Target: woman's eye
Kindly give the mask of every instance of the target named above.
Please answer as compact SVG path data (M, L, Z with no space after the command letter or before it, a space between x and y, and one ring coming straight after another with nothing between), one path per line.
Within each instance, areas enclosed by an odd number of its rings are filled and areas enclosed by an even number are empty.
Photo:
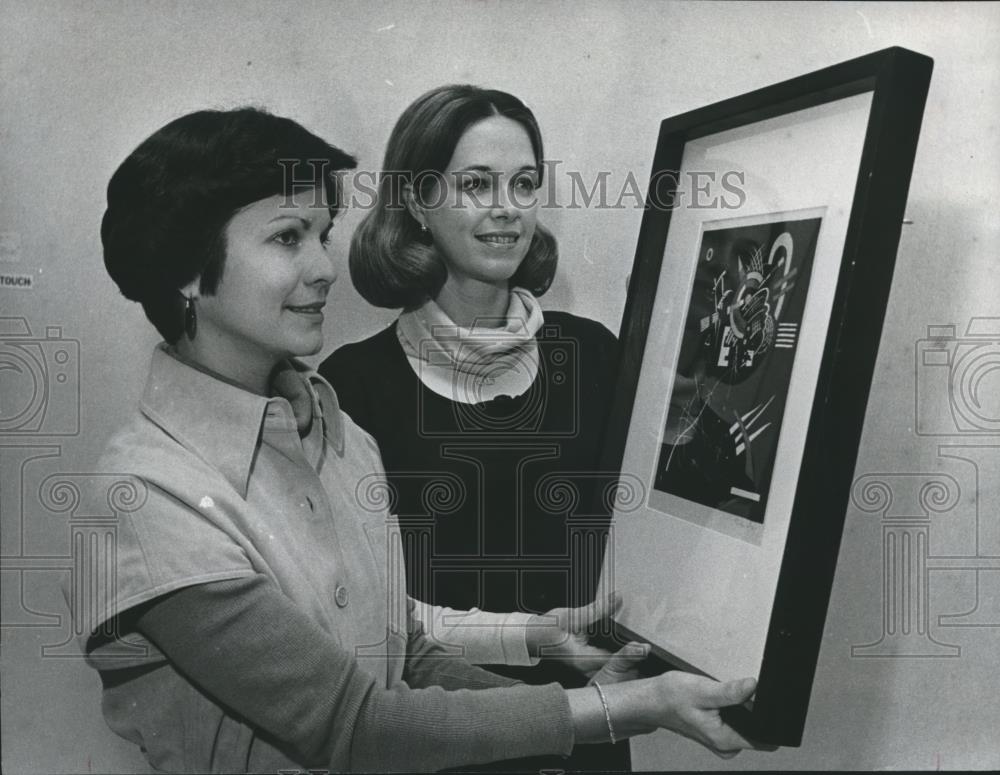
M462 191L477 191L485 189L489 182L483 177L472 175L463 175L460 180L460 187Z
M522 191L531 192L537 190L538 184L535 178L529 175L525 175L516 179L514 182L515 187Z
M320 234L320 241L324 248L329 247L332 242L332 232L333 228L332 225L330 227Z
M285 230L275 235L272 239L280 245L287 247L293 247L299 245L299 236L297 232L293 230Z

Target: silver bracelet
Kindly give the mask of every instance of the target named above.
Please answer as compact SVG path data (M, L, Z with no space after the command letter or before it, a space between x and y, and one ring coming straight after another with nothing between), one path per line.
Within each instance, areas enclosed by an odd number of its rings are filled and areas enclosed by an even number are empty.
M593 684L599 695L601 703L602 704L609 733L611 743L616 744L616 738L607 701L602 688L598 682L594 681Z

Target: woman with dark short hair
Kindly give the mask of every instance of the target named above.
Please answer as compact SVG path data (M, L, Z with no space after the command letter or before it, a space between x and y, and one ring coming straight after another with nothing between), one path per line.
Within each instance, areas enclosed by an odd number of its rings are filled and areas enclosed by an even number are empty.
M88 588L69 596L87 661L101 673L104 718L115 732L140 746L155 770L186 772L273 772L317 768L335 771L431 770L508 758L515 752L566 754L576 742L596 742L668 726L723 751L736 751L747 743L719 720L717 707L746 700L754 682L721 683L682 674L617 683L611 670L600 676L608 686L567 691L555 684L525 687L448 655L423 635L405 591L395 522L388 510L360 507L358 485L382 471L373 440L340 411L330 384L297 360L321 349L325 301L336 274L326 248L341 202L336 172L354 167L354 159L293 122L255 109L194 112L165 125L134 150L111 178L102 232L107 270L126 297L138 301L165 339L154 351L144 395L125 427L113 436L97 470L121 476L132 497L117 521L113 561L80 557L96 574Z

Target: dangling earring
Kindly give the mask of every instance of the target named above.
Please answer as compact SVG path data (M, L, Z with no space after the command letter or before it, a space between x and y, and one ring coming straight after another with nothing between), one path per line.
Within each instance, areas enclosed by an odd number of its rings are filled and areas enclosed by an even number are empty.
M428 233L428 229L426 225L422 223L420 225L420 230L423 235L425 235Z
M189 340L193 340L197 332L197 316L194 297L186 296L184 306L184 330Z

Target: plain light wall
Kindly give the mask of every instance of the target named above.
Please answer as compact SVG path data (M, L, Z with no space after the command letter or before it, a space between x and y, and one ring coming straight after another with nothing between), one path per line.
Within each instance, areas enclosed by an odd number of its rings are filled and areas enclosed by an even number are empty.
M884 628L882 513L851 506L803 746L771 753L749 752L726 762L674 734L658 733L632 743L635 769L835 769L1000 767L1000 584L997 453L1000 435L948 434L948 402L915 410L915 385L929 374L915 363L916 347L930 325L955 324L959 341L971 316L1000 318L999 229L995 207L1000 198L1000 6L993 4L596 3L257 3L7 2L0 9L0 175L0 272L33 275L33 290L0 290L1 316L26 318L36 336L57 325L64 340L78 340L80 372L79 434L6 435L2 441L3 574L2 693L3 769L7 772L127 772L145 768L141 755L102 724L97 675L75 658L42 658L41 648L66 641L68 626L58 586L68 552L66 521L38 506L35 483L50 472L90 472L105 440L137 400L156 335L137 306L120 298L104 272L98 231L108 176L136 144L170 119L189 110L254 103L290 116L359 157L361 168L377 170L391 126L404 107L426 89L448 82L471 82L512 91L533 107L543 128L547 156L590 179L608 170L612 187L632 174L645 185L660 119L881 48L899 44L931 56L935 65L892 290L856 476L879 474L900 492L911 475L949 474L961 490L951 507L929 514L931 553L944 559L921 580L928 593L933 640L950 646L953 656L915 656L902 645L870 659L860 647L879 640ZM560 271L543 306L593 317L617 332L641 215L632 207L621 210L551 210L541 216L561 241ZM369 308L353 289L343 262L326 324L327 350L367 335L393 319L394 312ZM74 406L53 406L44 432L70 427ZM350 213L336 231L341 251L360 213ZM918 411L925 411L941 436L918 436ZM982 396L1000 395L996 371L985 370Z

